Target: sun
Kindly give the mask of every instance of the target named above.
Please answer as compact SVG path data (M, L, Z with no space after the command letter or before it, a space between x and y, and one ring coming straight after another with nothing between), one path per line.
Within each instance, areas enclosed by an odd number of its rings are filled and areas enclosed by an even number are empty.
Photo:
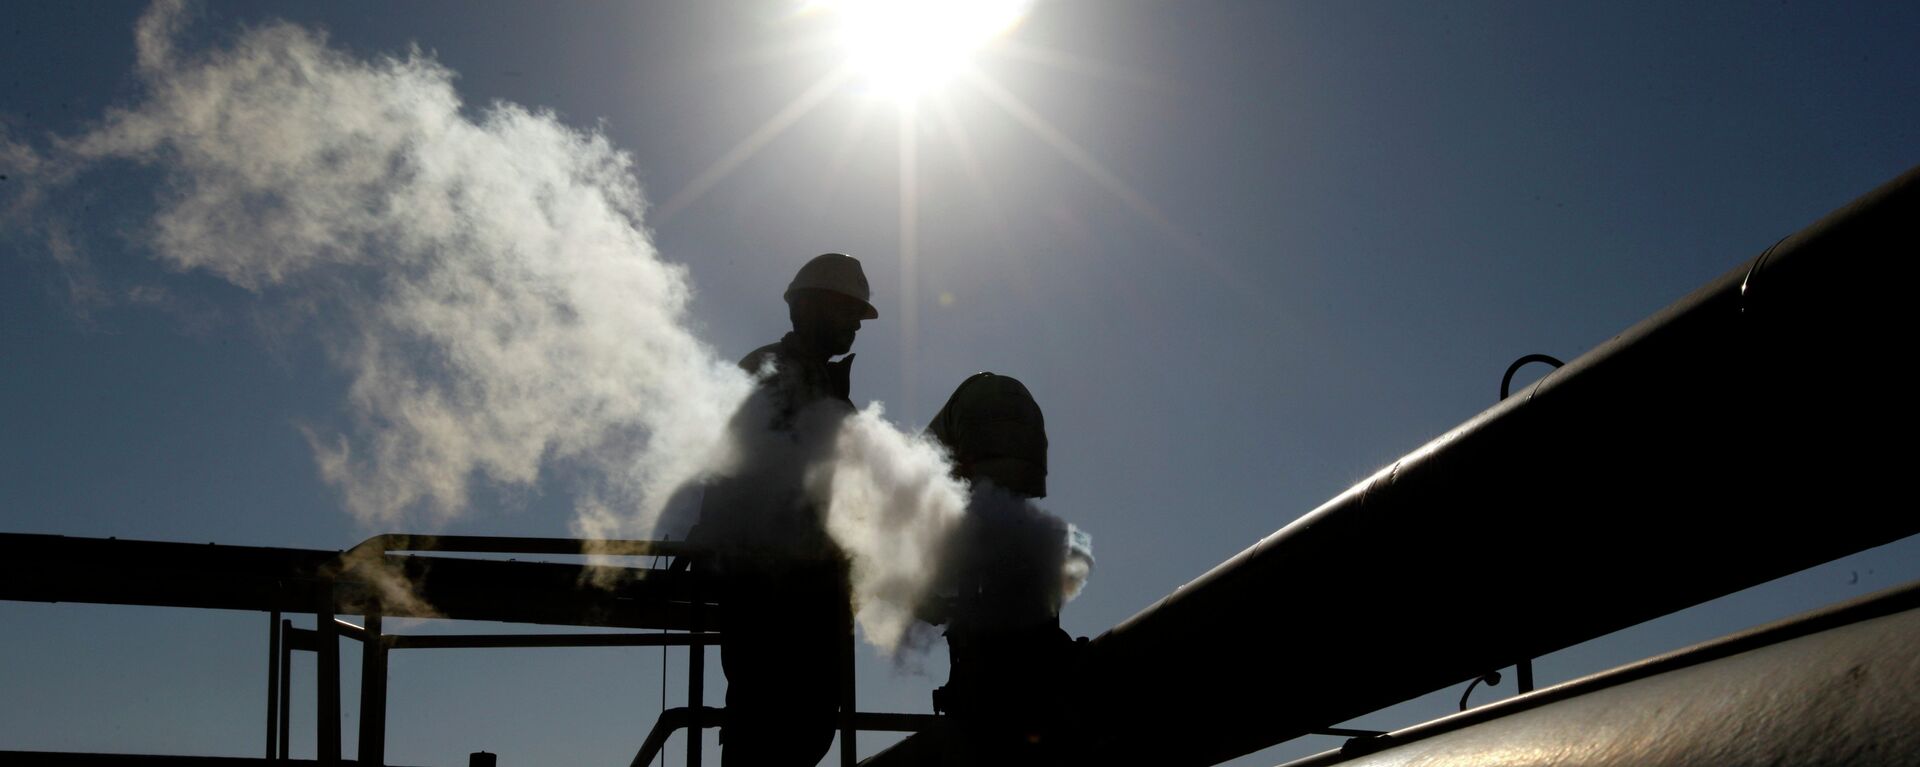
M833 14L839 22L838 34L851 71L873 92L907 102L938 88L968 67L974 54L989 42L1021 23L1031 4L1031 0L813 0L808 9Z

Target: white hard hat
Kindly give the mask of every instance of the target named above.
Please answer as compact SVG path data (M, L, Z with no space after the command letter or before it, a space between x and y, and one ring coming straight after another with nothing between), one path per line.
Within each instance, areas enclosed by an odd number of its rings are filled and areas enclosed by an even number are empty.
M827 253L813 258L803 265L785 291L784 298L790 302L796 290L822 290L855 299L865 305L866 309L863 319L875 319L879 315L871 303L871 289L858 260L841 253Z

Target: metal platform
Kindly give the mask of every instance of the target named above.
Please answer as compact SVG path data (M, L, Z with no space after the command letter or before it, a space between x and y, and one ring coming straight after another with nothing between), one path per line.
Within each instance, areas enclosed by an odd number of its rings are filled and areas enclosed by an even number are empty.
M393 650L472 647L688 646L690 650L689 700L697 707L702 697L705 648L719 643L715 627L721 608L695 568L679 566L700 553L684 546L648 541L381 535L343 552L0 533L0 599L260 611L269 614L264 760L288 764L291 652L316 653L316 764L342 764L339 644L343 639L359 641L362 651L358 753L361 764L384 764L387 660ZM683 633L392 635L381 630L386 617L433 618L581 627L666 630ZM658 566L561 563L449 556L455 554L568 556L602 558L652 557ZM185 756L111 756L113 764L246 764ZM8 764L95 764L94 755L17 752L35 762L1 760ZM288 614L312 614L313 628L295 627ZM688 738L690 764L699 762L699 738ZM363 625L340 620L338 615L363 615Z
M638 567L449 557L453 553L584 555L583 547L608 556L685 556L691 553L685 546L649 541L581 541L573 539L379 535L347 551L234 546L0 533L0 599L269 611L440 618L553 625L691 631L714 625L719 606L705 599L703 621L694 619L695 575L668 567Z

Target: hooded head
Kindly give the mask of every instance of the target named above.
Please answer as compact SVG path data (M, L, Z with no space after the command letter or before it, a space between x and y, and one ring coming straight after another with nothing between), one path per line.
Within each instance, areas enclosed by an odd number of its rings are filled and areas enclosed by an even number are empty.
M960 385L932 421L928 429L952 452L958 476L971 482L989 481L1005 490L1033 499L1046 496L1047 446L1043 414L1028 389L1015 378L984 371L969 377Z

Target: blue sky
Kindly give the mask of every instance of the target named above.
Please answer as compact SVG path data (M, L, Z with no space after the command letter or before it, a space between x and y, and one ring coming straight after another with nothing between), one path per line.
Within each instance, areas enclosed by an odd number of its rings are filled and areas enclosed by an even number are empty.
M984 87L958 83L925 98L904 133L899 106L852 85L827 89L776 130L772 121L838 63L826 20L771 1L572 6L213 3L190 6L177 45L189 52L221 49L274 18L326 32L330 47L361 61L419 50L448 70L469 117L500 101L542 111L627 153L650 208L638 214L661 258L688 270L690 328L727 359L777 338L787 321L778 295L797 265L820 251L847 251L865 262L881 315L858 339L853 398L917 428L966 374L985 369L1020 377L1046 410L1052 447L1049 509L1093 533L1098 564L1087 590L1061 617L1075 635L1094 635L1492 402L1507 362L1531 351L1571 358L1920 159L1920 9L1896 4L1755 4L1037 3L1023 23L978 56ZM347 375L328 354L325 316L296 315L284 291L254 290L154 255L152 215L169 188L164 166L98 167L39 208L77 247L66 259L37 226L0 236L0 531L336 549L386 529L355 520L304 434L351 430ZM217 754L257 752L265 618L260 615L0 603L0 747ZM484 748L511 765L625 760L659 708L660 660L656 651L589 650L407 654L393 664L390 762L451 763ZM144 98L132 33L143 5L23 3L0 24L0 138L42 155ZM1908 540L1542 660L1542 682L1561 680L1920 576L1916 544ZM464 513L447 522L414 512L400 526L475 534L566 535L581 491L569 466L553 465L527 485L474 480ZM945 667L936 652L917 674L868 655L861 668L863 708L922 712ZM1454 689L1360 722L1394 727L1448 711ZM1236 762L1263 765L1338 744L1308 738ZM34 171L7 167L0 204L18 203ZM296 752L312 750L310 729L295 729Z

